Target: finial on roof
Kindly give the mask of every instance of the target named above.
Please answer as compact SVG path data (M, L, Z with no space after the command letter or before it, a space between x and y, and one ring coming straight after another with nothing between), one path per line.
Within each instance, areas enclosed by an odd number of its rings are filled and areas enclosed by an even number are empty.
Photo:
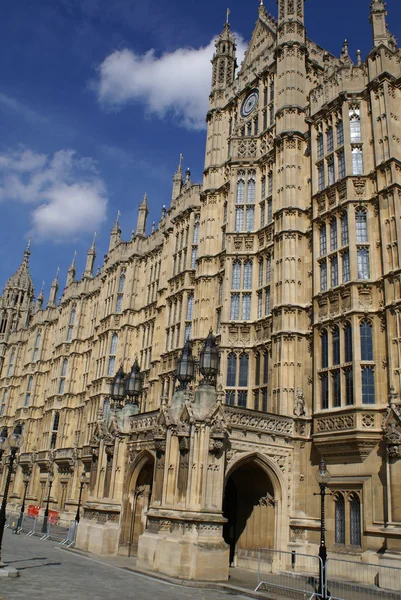
M226 23L227 26L229 26L229 20L230 12L231 12L229 7L228 9L227 7Z
M75 265L77 253L77 251L74 251L73 259L71 264L69 270L71 270L75 269Z
M357 64L359 67L362 63L361 52L362 51L358 49L357 52Z
M43 297L45 282L46 281L42 281L42 284L38 298L41 297Z
M95 244L97 236L97 235L96 231L94 234L93 241L91 246L91 250L95 250Z

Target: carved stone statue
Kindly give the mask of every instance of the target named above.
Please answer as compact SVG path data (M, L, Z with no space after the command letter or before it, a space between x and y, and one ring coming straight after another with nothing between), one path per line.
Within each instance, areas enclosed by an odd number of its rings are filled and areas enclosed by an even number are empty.
M298 388L296 392L296 393L294 401L294 407L293 414L298 417L306 416L305 405L304 393L302 389Z

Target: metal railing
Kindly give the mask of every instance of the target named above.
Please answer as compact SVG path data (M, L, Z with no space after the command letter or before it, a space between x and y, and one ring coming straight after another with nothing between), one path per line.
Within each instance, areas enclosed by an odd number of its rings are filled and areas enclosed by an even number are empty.
M74 546L78 527L78 523L74 520L63 522L55 522L51 519L41 516L33 517L27 514L23 515L22 520L19 512L10 512L7 516L5 527L13 530L14 533L24 533L28 536L36 536L43 540L50 540L55 541L62 545L69 547Z
M275 598L284 597L288 594L293 598L298 598L308 600L320 600L320 592L323 588L320 578L322 563L319 556L300 553L267 549L261 549L259 553L258 568L258 585L255 591L264 590L269 593ZM389 566L335 558L329 558L326 564L327 586L328 597L332 600L401 600L401 568Z
M268 549L260 549L258 559L258 585L255 591L263 590L271 593L278 597L280 596L285 597L290 590L292 598L309 599L321 589L320 573L322 564L319 556L314 556L295 552L283 551Z

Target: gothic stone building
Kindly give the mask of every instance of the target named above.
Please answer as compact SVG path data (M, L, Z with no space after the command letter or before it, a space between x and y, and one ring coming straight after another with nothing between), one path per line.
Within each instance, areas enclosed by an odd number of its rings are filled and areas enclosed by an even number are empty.
M75 515L82 470L89 476L76 546L101 554L137 555L141 566L185 578L225 580L229 563L253 568L260 546L316 554L319 541L320 511L315 474L321 456L330 467L330 495L327 501L328 552L358 560L396 565L401 548L401 297L400 280L401 191L401 53L386 24L386 9L383 0L371 1L372 48L366 59L349 57L347 42L337 58L306 37L303 0L279 0L277 22L260 3L257 23L241 67L237 71L235 39L228 24L215 42L203 185L194 184L180 166L174 176L172 201L150 234L146 234L147 198L140 204L136 232L129 241L122 241L118 220L111 232L109 250L100 271L94 276L95 244L89 249L85 271L78 281L73 261L62 296L57 300L58 277L53 283L46 307L42 293L35 299L28 267L29 247L19 269L6 284L0 303L0 426L22 422L25 440L13 478L10 505L21 503L23 472L32 471L27 502L44 506L49 471L55 474L50 506L67 519ZM211 327L217 337L221 365L216 388L199 385L199 376L188 391L177 391L174 366L186 339L191 339L196 357ZM145 378L138 407L130 403L117 410L109 400L110 381L120 364L127 373L136 355ZM4 486L6 456L3 457L1 490Z

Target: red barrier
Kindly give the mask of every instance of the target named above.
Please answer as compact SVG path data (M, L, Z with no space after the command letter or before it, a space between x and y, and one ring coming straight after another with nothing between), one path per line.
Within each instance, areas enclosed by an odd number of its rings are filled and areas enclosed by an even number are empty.
M59 515L58 511L53 510L49 510L48 519L48 523L52 524L53 525L57 525L59 521Z
M27 511L27 515L34 518L38 517L41 506L29 505Z

